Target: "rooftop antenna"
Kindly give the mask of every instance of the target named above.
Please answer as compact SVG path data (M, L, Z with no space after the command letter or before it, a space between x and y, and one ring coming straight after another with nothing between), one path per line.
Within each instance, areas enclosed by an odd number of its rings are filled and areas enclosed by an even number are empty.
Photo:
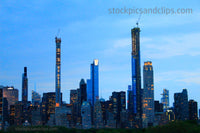
M139 23L142 13L140 13L139 17L136 23L136 24L138 28Z
M60 33L60 29L58 29L56 37L58 37Z

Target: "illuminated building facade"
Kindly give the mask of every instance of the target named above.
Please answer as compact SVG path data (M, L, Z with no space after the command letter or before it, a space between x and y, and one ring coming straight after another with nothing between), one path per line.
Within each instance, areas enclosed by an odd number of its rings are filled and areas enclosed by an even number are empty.
M92 106L94 106L94 104L99 98L99 69L98 67L99 63L97 59L95 59L93 63L91 65L90 79L88 80L87 81L87 101L91 103Z
M48 121L50 119L50 115L52 115L52 117L55 113L55 106L56 96L55 92L50 92L46 93L43 93L42 104L41 111L42 109L42 124L45 125ZM61 99L62 97L62 92L61 94Z
M56 36L55 40L56 44L56 91L55 89L56 93L56 107L59 107L60 106L62 101L61 100L61 77L60 79L61 75L61 38L57 38Z
M24 67L24 72L22 76L22 100L23 104L25 104L26 106L28 99L28 82L27 71L27 67Z
M8 103L8 110L10 110L10 105L14 105L18 100L18 90L13 87L4 87L3 90L3 97L7 99Z
M135 125L136 128L141 127L142 122L141 120L142 114L142 110L141 87L141 79L140 62L140 28L136 27L131 30L132 42L132 59L131 57L132 63L132 99L128 102L132 102L130 103L133 104L131 111L133 114L135 120L133 121L136 121L134 125Z
M162 105L163 103L163 109L165 113L169 107L169 90L165 89L163 89L163 94L160 95L163 95L161 99Z
M197 102L193 100L189 100L189 120L198 120L198 112L197 114L198 111Z
M188 98L187 89L182 89L184 90L180 93L175 93L174 96L174 107L175 119L178 120L188 120L189 118L189 113L188 102Z
M153 126L154 118L154 86L153 73L153 69L152 62L148 61L146 62L144 62L143 71L143 87L144 85L143 94L143 128L150 126Z

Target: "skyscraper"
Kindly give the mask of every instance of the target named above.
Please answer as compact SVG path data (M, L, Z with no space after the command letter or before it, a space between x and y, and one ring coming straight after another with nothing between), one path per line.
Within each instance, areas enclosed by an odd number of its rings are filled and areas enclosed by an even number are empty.
M189 113L188 102L188 98L187 89L183 89L182 93L175 93L174 96L174 107L175 119L178 120L188 120L189 118Z
M122 92L112 92L111 100L112 104L112 113L114 114L114 118L116 121L116 127L119 128L121 127L120 123L121 119L120 121L120 115L122 111L126 109L126 96L124 91L120 91Z
M152 127L154 120L154 88L153 71L152 62L148 61L144 63L143 72L143 83L144 87L143 94L143 116L145 116L143 120L144 120L143 127L146 127L151 125Z
M92 106L94 106L94 103L97 102L95 101L99 99L99 78L98 74L99 75L98 67L99 63L98 65L98 61L96 58L93 63L91 65L90 79L88 80L87 81L87 101L91 103Z
M37 92L33 90L32 91L32 104L35 105L39 105L41 101L41 95Z
M132 42L132 75L132 94L133 96L131 101L128 101L133 103L133 106L132 111L136 119L137 119L135 125L137 127L141 127L141 120L142 112L141 93L141 79L140 62L140 28L136 27L131 30Z
M13 87L4 87L3 90L3 97L6 98L7 98L8 104L8 110L10 110L10 105L14 105L18 100L18 89L16 89Z
M28 100L28 84L27 71L27 67L24 67L24 72L22 76L22 103L26 105Z
M98 100L97 100L94 105L94 115L93 113L94 119L94 124L95 128L103 128L103 115L100 101Z
M92 127L92 123L91 110L91 106L89 102L85 101L82 103L81 109L82 123L82 128L84 129L88 129Z
M60 76L61 78L61 38L57 38L56 36L55 40L56 44L56 91L55 89L56 93L56 107L59 107L61 104L61 84L60 80L61 82Z
M189 100L189 120L198 120L198 112L197 114L198 111L197 102L193 100Z
M163 89L163 94L160 95L163 95L161 99L162 105L163 103L163 109L165 113L169 107L169 90L165 89Z
M87 99L87 92L86 91L87 87L84 79L81 79L80 83L80 87L81 99L81 105L83 102L84 101L88 100Z

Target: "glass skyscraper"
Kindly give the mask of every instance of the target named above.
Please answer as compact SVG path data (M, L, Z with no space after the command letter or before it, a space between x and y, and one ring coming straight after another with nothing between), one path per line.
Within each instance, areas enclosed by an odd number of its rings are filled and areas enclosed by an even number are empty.
M98 67L99 63L97 59L95 59L91 65L90 72L90 79L87 80L87 101L91 103L91 104L93 107L95 102L97 102L95 101L99 99L99 69Z
M163 95L161 99L161 101L163 105L163 111L166 112L169 107L169 90L165 89L163 89L163 94L160 95Z
M142 108L141 89L141 79L140 62L140 28L136 27L131 30L132 44L132 58L131 56L132 64L132 99L128 102L132 102L133 106L133 109L132 107L131 111L133 114L135 121L136 121L135 126L137 127L141 127Z
M153 69L152 62L148 61L149 62L144 62L143 71L143 87L144 85L143 94L143 128L150 126L153 126L154 118L154 86L153 73Z
M55 40L56 44L56 90L55 88L56 94L56 107L59 107L61 104L61 81L60 83L61 79L61 58L60 59L61 55L61 38L57 38L56 36Z

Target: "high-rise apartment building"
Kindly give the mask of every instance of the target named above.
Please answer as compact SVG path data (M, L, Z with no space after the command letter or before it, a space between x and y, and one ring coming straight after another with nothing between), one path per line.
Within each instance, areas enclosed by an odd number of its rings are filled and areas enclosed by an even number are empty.
M143 87L144 85L143 94L143 128L145 127L152 126L154 121L154 84L153 73L153 69L152 62L148 61L149 62L144 62L143 71Z
M56 44L56 80L55 84L57 85L55 85L56 89L55 87L56 95L56 107L59 107L60 106L62 101L60 100L62 99L61 96L61 38L57 38L56 36L55 40Z
M114 114L114 118L116 121L116 127L119 128L121 127L120 123L121 119L120 121L120 115L122 111L126 109L126 96L124 91L120 91L122 92L113 92L111 97L112 107L112 113Z
M81 109L82 123L82 127L83 129L87 129L92 128L92 123L91 110L91 106L89 102L85 101L82 103Z
M188 98L187 89L182 89L184 90L180 93L175 93L174 96L174 107L175 119L178 120L188 120L189 118L189 113L188 102Z
M163 105L163 111L166 112L169 107L169 90L165 89L163 89L163 93L160 95L163 95L161 99L161 101Z
M8 103L8 110L10 110L10 105L14 105L18 100L18 89L16 89L13 87L4 87L3 90L3 97L7 99Z

